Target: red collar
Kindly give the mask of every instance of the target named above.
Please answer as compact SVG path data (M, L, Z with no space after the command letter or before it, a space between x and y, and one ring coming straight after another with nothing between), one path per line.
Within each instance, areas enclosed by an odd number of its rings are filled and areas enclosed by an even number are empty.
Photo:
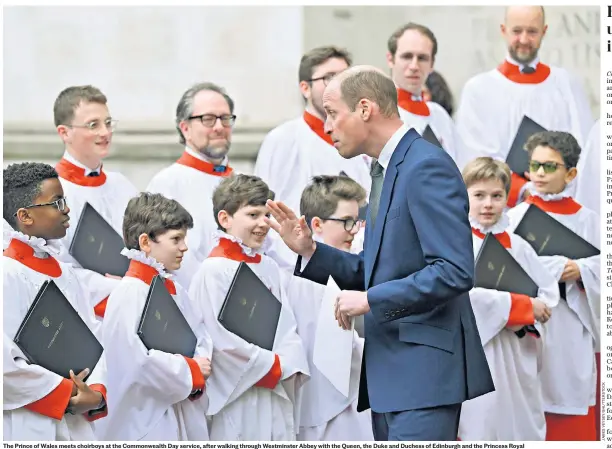
M541 83L547 79L551 72L550 66L541 63L537 63L535 72L531 74L525 74L521 72L519 66L512 64L506 60L498 66L497 70L509 80L521 84L537 84Z
M16 239L12 239L8 247L4 250L3 255L19 262L35 271L57 279L62 273L61 267L56 259L51 256L44 258L39 258L34 255L34 248L23 242Z
M107 177L101 167L100 171L100 175L91 177L85 175L85 169L79 167L63 158L56 164L55 169L58 173L60 177L77 185L89 187L97 187L103 185L106 181Z
M125 274L125 276L136 278L141 280L148 285L150 285L154 277L159 274L157 270L153 267L135 260L131 260L128 270ZM169 279L164 279L164 283L171 295L176 295L176 288L173 281Z
M397 90L398 94L398 105L403 109L413 114L423 116L429 116L430 112L429 108L426 102L422 100L418 101L413 100L413 94L402 89L398 88Z
M501 232L503 233L494 234L494 237L501 243L504 248L509 249L511 248L511 240L509 234L506 232ZM485 239L485 234L483 234L480 230L473 228L472 229L472 233L481 239Z
M240 262L255 263L261 263L261 255L257 254L254 256L247 256L243 251L241 247L238 243L225 238L221 238L217 247L212 250L209 257L221 257Z
M537 196L531 195L525 201L526 203L533 204L542 210L547 212L565 215L572 215L578 212L582 206L570 197L566 197L559 200L547 201Z
M329 144L333 146L333 142L330 135L326 134L324 130L324 123L322 120L306 111L304 111L303 118L306 123L310 128L316 134L322 139Z
M209 162L200 159L193 156L186 151L184 151L180 158L176 162L176 163L193 168L207 174L220 177L227 177L232 174L233 170L229 165L225 166L219 165L215 165Z

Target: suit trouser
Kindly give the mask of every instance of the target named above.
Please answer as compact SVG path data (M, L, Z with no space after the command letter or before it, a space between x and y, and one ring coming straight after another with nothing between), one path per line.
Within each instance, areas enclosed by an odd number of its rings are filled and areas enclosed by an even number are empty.
M380 441L457 441L458 430L461 407L460 403L446 406L395 412L380 413L372 412L372 425L375 440Z

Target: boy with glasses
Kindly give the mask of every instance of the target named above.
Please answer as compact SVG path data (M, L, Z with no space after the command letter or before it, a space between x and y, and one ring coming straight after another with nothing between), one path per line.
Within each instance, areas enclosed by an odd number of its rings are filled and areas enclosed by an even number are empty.
M183 94L176 109L176 127L180 142L184 147L184 151L177 161L154 176L145 190L151 192L160 193L169 198L179 201L193 217L194 223L193 229L188 231L187 239L190 250L186 254L181 269L176 272L177 280L187 289L192 277L200 263L207 257L212 247L212 234L216 228L212 212L212 192L223 179L232 174L233 170L229 165L228 159L231 143L232 131L236 118L234 114L234 102L224 89L212 83L205 82L194 85Z
M599 351L600 305L600 255L572 261L562 256L540 256L541 262L561 285L562 298L555 310L555 317L547 324L541 380L547 425L546 440L596 440L595 414L597 374L595 353ZM530 157L530 196L525 202L508 211L512 229L516 228L530 205L534 205L595 246L600 247L599 216L572 199L573 183L576 177L581 148L575 138L567 132L541 132L532 136L525 145Z
M116 121L110 117L106 96L94 86L72 86L63 90L56 99L54 106L54 118L57 131L65 146L64 155L55 168L59 175L63 188L70 200L74 227L69 229L62 243L64 247L61 257L63 261L71 263L76 267L81 282L89 288L92 293L94 309L98 317L103 318L106 304L106 299L118 282L116 277L104 273L100 274L83 268L68 252L79 218L87 201L121 236L124 211L130 198L137 195L137 190L127 178L118 172L104 171L102 161L108 156Z
M3 325L4 340L3 372L4 440L21 441L95 440L91 422L105 416L107 412L106 400L104 352L96 366L91 366L79 373L65 373L61 376L30 362L13 340L32 303L44 282L50 280L54 282L92 332L99 337L99 324L95 318L86 292L70 265L57 261L57 248L51 243L64 237L69 226L69 208L57 173L50 165L37 163L10 164L3 172L3 214L5 221L15 230L8 235L8 244L3 254L3 280L4 284ZM86 382L82 381L89 372L93 373Z
M364 340L354 333L350 375L349 396L344 397L316 367L313 360L316 333L321 304L327 287L299 277L291 277L288 295L297 323L297 330L305 345L311 378L301 389L300 418L297 439L304 441L373 441L371 415L369 411L357 413L357 404ZM361 226L358 215L360 205L365 201L365 190L355 181L346 176L315 176L301 195L300 209L313 233L314 239L341 250L348 252L351 248L353 241Z

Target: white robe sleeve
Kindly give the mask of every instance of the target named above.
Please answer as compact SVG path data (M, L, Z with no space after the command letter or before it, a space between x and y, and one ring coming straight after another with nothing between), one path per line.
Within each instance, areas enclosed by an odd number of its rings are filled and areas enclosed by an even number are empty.
M296 192L294 187L296 183L295 178L296 174L301 173L300 164L299 146L295 142L295 135L291 131L297 131L294 126L290 126L290 130L285 127L280 127L273 130L265 137L259 150L254 170L254 174L264 180L275 194L275 200L284 202L292 207L299 206L301 192ZM299 214L299 210L295 210L296 214Z

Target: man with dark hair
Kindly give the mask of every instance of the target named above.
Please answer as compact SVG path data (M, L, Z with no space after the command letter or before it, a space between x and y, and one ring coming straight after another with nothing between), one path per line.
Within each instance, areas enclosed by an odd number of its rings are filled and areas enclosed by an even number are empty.
M82 288L72 267L57 261L57 248L50 245L51 241L64 237L69 226L69 208L57 173L50 165L38 163L24 163L9 165L3 172L3 218L16 230L8 235L8 244L3 254L3 276L4 288L3 323L4 341L3 372L4 440L16 441L95 440L92 426L86 422L107 416L104 359L75 375L72 371L61 376L31 362L13 340L34 299L45 281L52 280L68 300L91 331L99 337L99 325L93 314L86 290ZM82 381L91 372L87 383Z
M181 269L176 272L177 280L187 289L192 277L200 263L207 257L212 248L212 234L216 228L212 212L212 193L222 179L232 174L233 170L229 165L228 154L230 150L232 132L236 117L234 113L234 102L222 87L209 82L203 82L194 85L184 92L177 106L175 121L180 141L184 146L184 151L177 161L154 176L147 187L146 191L159 193L179 201L195 219L193 229L189 230L187 239L190 250L186 254Z
M367 66L352 67L335 77L326 88L323 99L328 118L325 127L343 158L353 158L365 153L372 157L372 188L370 194L364 251L360 254L349 254L314 240L304 217L298 218L293 211L280 202L268 201L269 210L277 221L266 220L298 256L294 274L325 285L331 275L342 291L336 299L335 316L344 329L351 328L351 320L363 315L365 323L365 344L358 411L371 407L375 439L380 440L456 441L461 403L492 391L494 387L476 325L468 293L473 285L474 262L467 191L456 165L446 152L422 139L416 131L403 124L397 109L397 96L393 81L378 69Z
M426 26L410 22L397 29L389 38L387 48L387 62L391 72L391 76L397 88L399 110L401 119L410 127L422 134L428 126L446 151L456 160L461 147L454 123L449 114L438 104L430 101L426 101L423 97L423 87L428 76L432 73L438 46L434 33Z
M299 89L305 101L305 109L302 116L282 124L271 131L265 138L258 153L254 173L265 181L276 194L277 198L295 210L299 210L300 198L303 190L314 175L338 175L343 172L356 181L369 192L370 180L368 173L369 157L363 157L347 160L342 158L334 147L330 137L323 130L326 115L322 103L323 91L333 76L347 69L352 63L352 58L346 50L331 46L314 48L302 56L299 71ZM284 268L291 269L295 262L295 256L281 244L276 246L282 260L277 260ZM278 236L272 235L273 240Z
M131 182L120 173L103 170L102 160L108 156L116 121L110 117L106 96L97 88L92 86L72 86L63 90L58 96L54 104L54 120L58 134L64 143L65 149L64 155L55 168L58 173L64 190L70 199L75 226L69 229L65 238L61 242L65 249L60 256L62 260L75 266L81 282L91 288L96 315L103 318L107 297L119 281L115 277L85 269L69 254L68 249L72 241L78 220L87 202L120 234L124 210L130 198L137 194L137 190Z
M580 81L565 69L546 65L541 62L538 54L547 30L543 6L526 6L513 6L506 8L504 21L500 26L501 35L507 46L507 57L498 67L475 76L467 81L463 89L456 117L458 131L465 146L465 151L460 155L459 166L463 167L466 163L480 156L488 156L505 161L522 120L526 116L548 130L571 132L582 146L586 143L587 136L594 122L587 97ZM513 173L513 180L507 206L512 207L521 202L525 196L525 173Z

